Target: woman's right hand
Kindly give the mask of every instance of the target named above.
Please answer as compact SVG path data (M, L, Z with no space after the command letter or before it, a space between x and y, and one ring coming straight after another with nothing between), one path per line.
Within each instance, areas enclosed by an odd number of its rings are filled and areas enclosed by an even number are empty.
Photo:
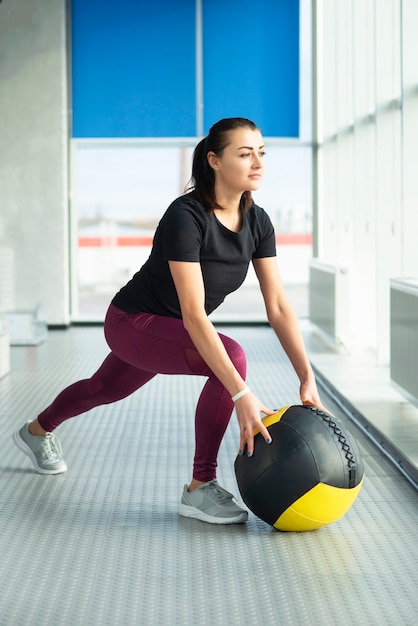
M246 446L247 450L246 454L252 457L254 450L254 429L258 430L267 443L271 443L271 437L268 430L264 425L261 418L260 413L267 415L273 415L275 411L265 406L261 402L252 392L249 392L239 398L235 403L235 408L240 429L240 441L239 454L243 454Z

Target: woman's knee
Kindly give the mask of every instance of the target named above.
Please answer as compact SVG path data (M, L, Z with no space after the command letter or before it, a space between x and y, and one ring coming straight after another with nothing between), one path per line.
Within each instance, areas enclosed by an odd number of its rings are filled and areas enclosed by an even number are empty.
M234 340L226 336L220 335L222 341L227 351L229 356L235 367L242 377L245 378L247 365L247 361L245 352L241 345Z

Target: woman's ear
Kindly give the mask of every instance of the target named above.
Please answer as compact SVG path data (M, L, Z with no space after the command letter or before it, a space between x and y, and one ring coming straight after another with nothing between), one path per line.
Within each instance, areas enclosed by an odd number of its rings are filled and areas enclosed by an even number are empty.
M219 166L218 159L217 155L212 151L211 151L207 153L207 159L209 164L212 169L217 170Z

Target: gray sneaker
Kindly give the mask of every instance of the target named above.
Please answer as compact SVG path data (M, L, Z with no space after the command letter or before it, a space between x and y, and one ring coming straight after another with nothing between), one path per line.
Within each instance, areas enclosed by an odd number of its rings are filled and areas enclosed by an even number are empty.
M56 474L65 472L67 468L66 464L63 458L61 446L57 437L53 433L48 433L44 436L35 436L30 434L28 430L28 426L30 422L27 422L17 431L13 435L13 439L18 448L26 454L31 460L37 472L43 474Z
M188 491L188 485L184 486L179 512L181 516L197 519L206 522L216 524L233 524L244 523L248 518L248 513L233 502L233 495L220 486L215 479L206 483L191 492Z

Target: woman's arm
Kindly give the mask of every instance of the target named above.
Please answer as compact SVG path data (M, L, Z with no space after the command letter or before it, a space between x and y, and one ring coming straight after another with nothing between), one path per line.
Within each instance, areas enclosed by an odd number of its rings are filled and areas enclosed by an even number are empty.
M232 397L247 386L230 359L216 330L206 314L204 307L205 293L200 263L173 261L168 261L179 299L183 323L200 355L228 391ZM267 414L273 414L272 410L262 404L255 395L249 392L236 401L235 406L240 427L240 449L244 450L245 443L251 455L253 451L253 429L257 428L266 439L271 438L260 417L260 412Z
M270 257L252 260L264 299L268 320L284 349L300 381L300 397L303 404L314 406L326 411L320 400L313 371L308 358L296 315L285 294L278 268L276 257Z

